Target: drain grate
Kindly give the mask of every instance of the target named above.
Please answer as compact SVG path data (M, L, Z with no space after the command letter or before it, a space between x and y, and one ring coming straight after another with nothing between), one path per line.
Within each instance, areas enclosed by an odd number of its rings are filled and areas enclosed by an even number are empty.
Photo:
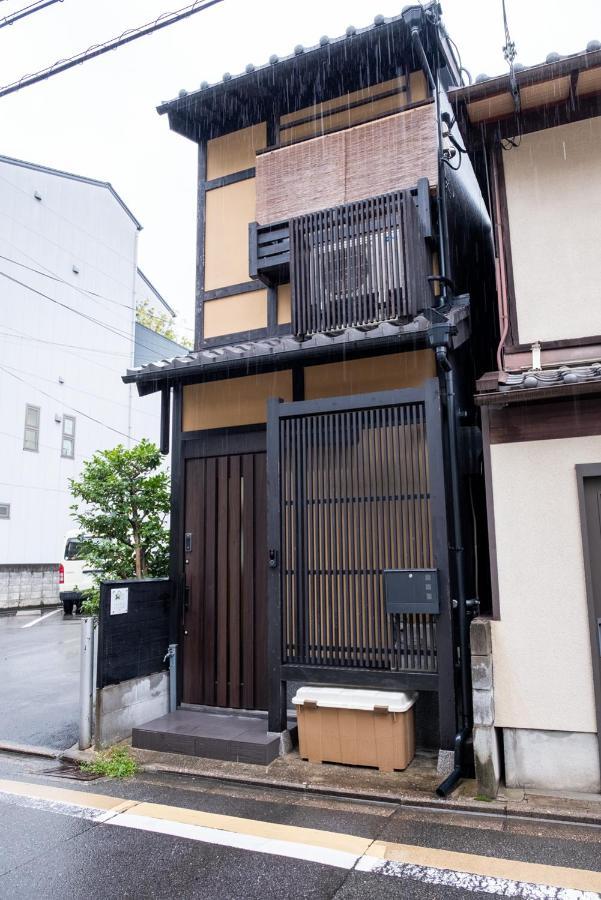
M71 779L81 781L92 781L104 777L100 774L84 771L77 766L67 764L63 764L56 768L47 770L41 774L43 774L55 777Z

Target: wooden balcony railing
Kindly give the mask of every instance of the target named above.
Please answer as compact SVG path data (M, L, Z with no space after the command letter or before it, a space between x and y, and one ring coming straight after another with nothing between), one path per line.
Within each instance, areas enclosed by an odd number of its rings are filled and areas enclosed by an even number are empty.
M290 278L292 289L292 329L295 334L304 335L370 325L392 320L409 320L432 303L432 294L427 278L431 270L422 221L410 191L404 190L296 217L290 221Z

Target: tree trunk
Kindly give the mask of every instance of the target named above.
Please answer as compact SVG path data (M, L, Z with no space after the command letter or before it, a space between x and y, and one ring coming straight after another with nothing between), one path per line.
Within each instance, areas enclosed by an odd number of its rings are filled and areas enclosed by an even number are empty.
M134 529L133 535L135 554L135 572L136 578L143 578L143 553L139 538L138 532Z

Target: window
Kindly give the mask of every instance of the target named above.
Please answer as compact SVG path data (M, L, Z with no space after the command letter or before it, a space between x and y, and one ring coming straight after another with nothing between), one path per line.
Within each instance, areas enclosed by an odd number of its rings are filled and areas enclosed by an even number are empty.
M79 554L81 542L77 539L73 538L69 538L66 544L64 556L65 560L71 561L72 560L76 560L80 558Z
M40 408L27 404L26 408L24 438L24 443L23 447L25 450L37 452L39 448L40 414Z
M10 519L10 503L0 503L0 519Z
M74 458L75 438L75 417L64 415L63 418L61 456L68 458Z

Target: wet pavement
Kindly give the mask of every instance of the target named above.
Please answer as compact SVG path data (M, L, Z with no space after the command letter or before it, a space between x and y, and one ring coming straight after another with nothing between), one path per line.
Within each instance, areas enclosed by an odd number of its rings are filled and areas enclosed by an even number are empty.
M35 612L30 615L0 616L0 741L8 741L60 749L70 748L78 740L78 716L80 625L78 618L63 618L62 609L51 614Z
M209 779L145 773L127 780L102 779L88 783L55 778L43 773L58 763L0 753L0 811L0 897L23 898L147 898L297 898L349 900L353 898L470 898L507 896L559 900L592 900L596 892L542 886L548 882L524 882L523 872L558 872L557 867L567 867L572 875L599 885L601 862L601 827L513 819L509 817L405 808L394 802L361 802L256 786L234 785ZM350 841L358 837L381 845L406 847L408 854L434 853L432 865L364 872L359 864L347 868L303 858L295 843L285 854L219 843L225 832L200 829L184 822L217 815L237 817L231 827L267 841L265 829L295 828L305 842ZM141 815L124 821L93 819L59 802L47 786L75 791L93 806L99 796ZM505 867L505 880L479 876L470 877L436 867L436 854L442 850L452 854L470 854L475 870L494 871L497 864ZM27 790L40 791L40 798L11 796L10 782L27 782ZM152 831L145 830L142 802L163 806L145 807L147 816L155 809ZM181 834L167 833L170 817L179 820ZM552 867L548 870L527 869L529 862Z

